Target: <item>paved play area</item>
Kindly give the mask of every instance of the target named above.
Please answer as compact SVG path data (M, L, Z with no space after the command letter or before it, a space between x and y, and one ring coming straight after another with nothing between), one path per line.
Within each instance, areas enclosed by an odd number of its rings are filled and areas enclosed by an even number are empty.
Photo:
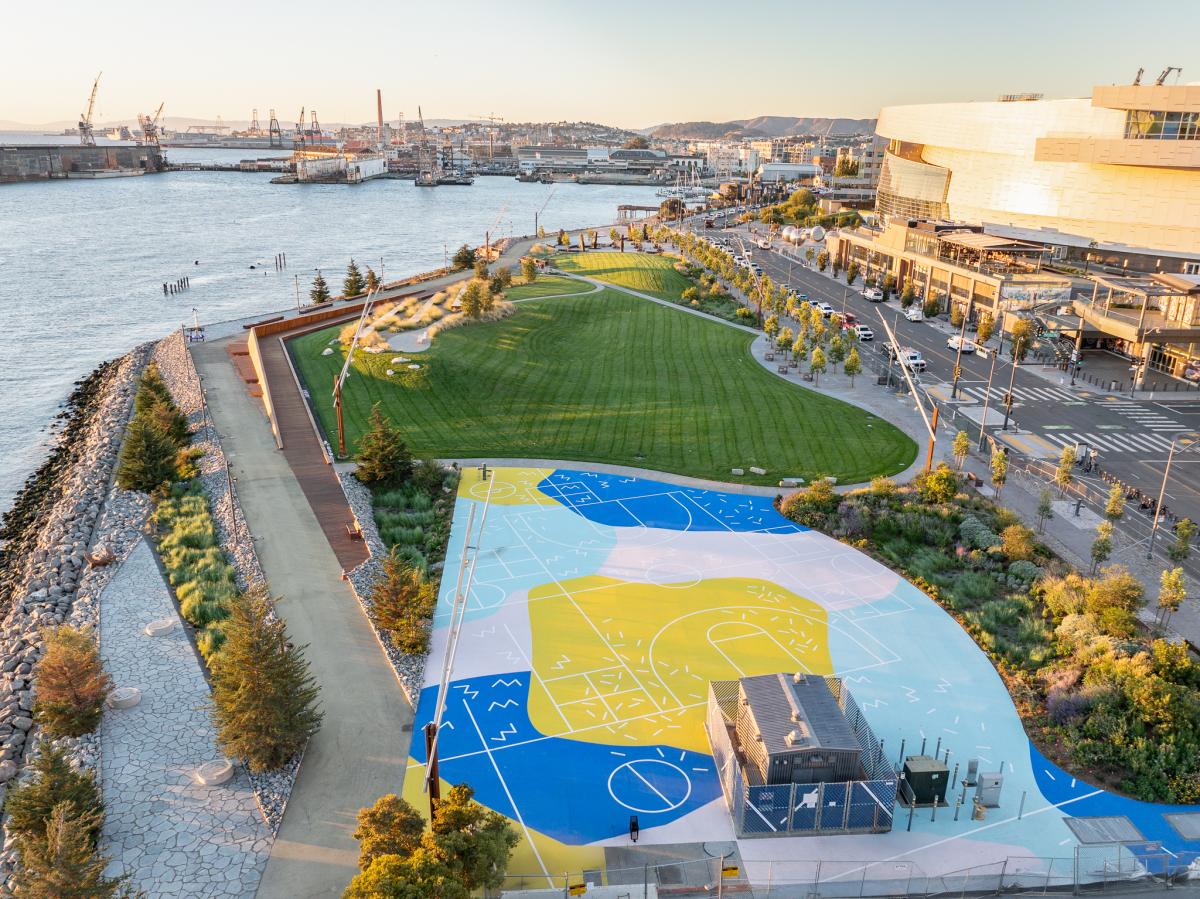
M1164 807L1129 801L1076 780L1043 758L1026 737L1008 692L985 655L949 615L917 589L859 551L779 517L768 498L728 494L600 473L554 469L499 468L489 485L474 468L464 471L404 792L421 809L425 753L420 726L433 719L456 578L472 506L477 523L491 494L439 739L442 781L470 783L480 801L510 818L524 838L509 869L561 885L563 871L602 870L618 847L630 847L629 816L638 815L641 845L691 844L700 858L703 844L735 839L704 727L708 682L780 671L842 677L890 759L937 747L952 767L978 758L981 770L1004 773L1000 806L972 821L969 800L956 821L952 809L917 810L909 826L907 810L898 810L891 834L744 838L736 846L747 876L767 880L769 860L836 860L860 871L866 863L895 862L928 876L993 864L1049 871L1054 857L1068 879L1081 841L1084 866L1151 857L1140 845L1124 849L1087 841L1112 838L1161 843L1167 857L1186 860L1200 850L1200 807Z

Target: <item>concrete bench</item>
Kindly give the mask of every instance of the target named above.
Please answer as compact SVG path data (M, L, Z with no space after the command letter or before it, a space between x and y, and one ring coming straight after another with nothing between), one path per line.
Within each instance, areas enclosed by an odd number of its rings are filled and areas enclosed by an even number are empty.
M115 710L132 708L140 703L141 697L140 689L133 687L121 687L113 690L109 695L106 701L108 707Z
M175 626L175 618L162 618L151 621L144 627L143 631L147 636L154 637L164 636L174 630Z
M233 766L228 760L222 759L204 763L197 768L194 773L194 778L199 784L209 786L219 785L227 782L233 777Z

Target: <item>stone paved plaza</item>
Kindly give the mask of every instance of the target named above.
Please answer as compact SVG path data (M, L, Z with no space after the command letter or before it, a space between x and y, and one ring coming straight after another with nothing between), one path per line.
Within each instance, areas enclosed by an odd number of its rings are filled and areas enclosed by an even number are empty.
M109 874L129 873L133 885L154 896L254 896L272 844L244 770L236 767L233 779L220 786L202 786L192 777L196 766L221 758L206 707L210 694L198 657L186 637L166 584L149 547L143 542L136 546L101 596L101 652L116 687L140 688L142 701L132 708L107 710L101 728L101 779L107 811L101 846L112 858ZM176 624L165 636L149 637L142 631L150 621L171 617Z

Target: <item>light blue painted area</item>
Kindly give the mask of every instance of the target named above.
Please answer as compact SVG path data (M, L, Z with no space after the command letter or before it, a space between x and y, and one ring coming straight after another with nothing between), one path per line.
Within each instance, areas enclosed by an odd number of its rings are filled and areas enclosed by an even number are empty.
M487 514L486 530L475 571L466 618L472 620L488 617L513 593L556 581L593 574L605 560L616 543L616 533L612 527L601 525L560 506L550 505L512 505L492 504ZM460 497L456 505L434 626L445 627L448 622L466 537L466 525L472 500ZM477 503L475 527L478 531L483 504Z

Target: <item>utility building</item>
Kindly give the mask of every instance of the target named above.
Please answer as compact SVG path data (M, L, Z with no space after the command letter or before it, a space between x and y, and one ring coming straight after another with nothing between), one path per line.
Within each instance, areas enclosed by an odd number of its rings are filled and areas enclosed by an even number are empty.
M739 682L739 700L736 719L736 734L745 759L748 782L763 784L842 782L862 779L861 748L858 739L824 678L797 675L774 674L743 678Z

